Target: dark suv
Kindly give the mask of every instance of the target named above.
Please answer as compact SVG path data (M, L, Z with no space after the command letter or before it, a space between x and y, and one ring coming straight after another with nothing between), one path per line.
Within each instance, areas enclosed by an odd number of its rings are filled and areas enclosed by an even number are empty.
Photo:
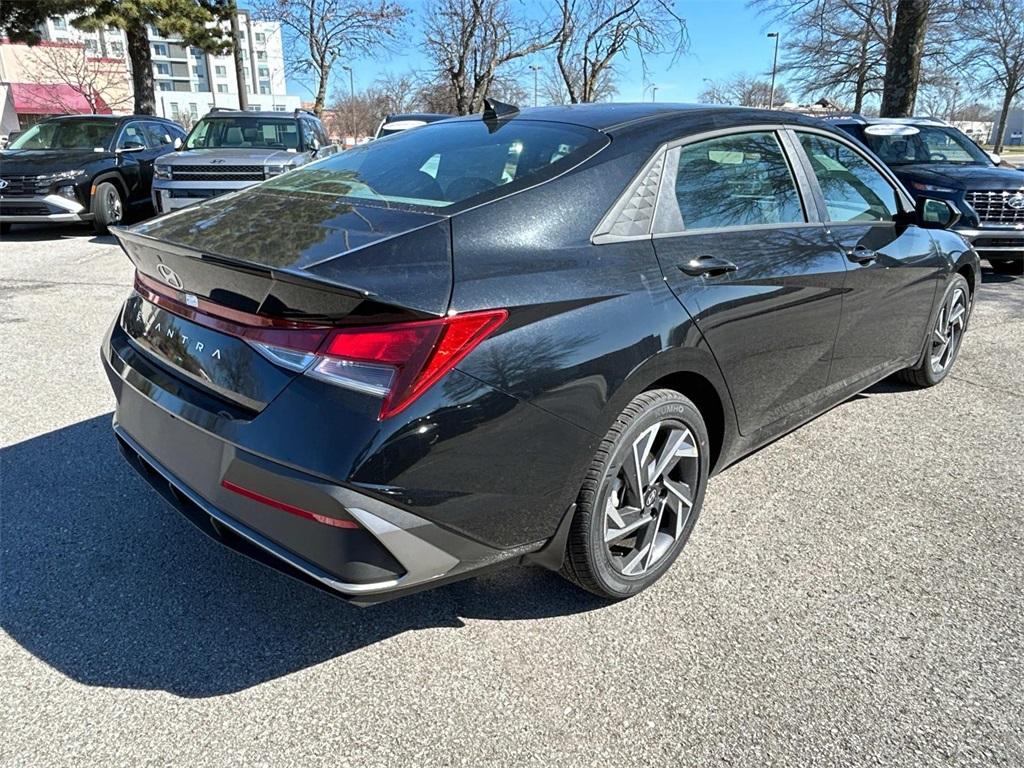
M1024 171L997 166L991 157L958 129L939 120L927 118L886 119L849 116L830 121L867 145L890 167L916 198L941 198L951 200L963 216L955 229L970 242L981 257L987 259L996 271L1020 273L1024 267Z
M169 120L145 115L119 116L86 115L57 117L42 121L19 136L0 156L0 225L5 234L13 223L61 222L91 221L97 233L106 234L109 226L123 220L127 208L149 206L155 159L179 146L185 135L181 126Z

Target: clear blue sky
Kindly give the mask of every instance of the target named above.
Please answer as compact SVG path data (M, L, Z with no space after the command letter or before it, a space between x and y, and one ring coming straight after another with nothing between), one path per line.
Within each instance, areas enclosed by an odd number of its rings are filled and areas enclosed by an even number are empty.
M747 0L677 0L677 8L686 20L690 37L690 50L673 64L670 56L648 57L648 80L657 85L657 101L694 101L704 86L703 78L722 79L739 72L767 74L771 67L774 41L766 38L768 19L747 8ZM423 3L419 0L406 0L415 13L407 40L399 53L387 55L384 62L381 57L358 59L353 64L356 90L362 90L386 72L399 74L413 70L427 70L429 65L419 48L419 26ZM650 90L645 88L643 71L638 56L619 61L617 80L619 101L650 100ZM291 77L288 91L305 99L312 98L308 78ZM347 74L339 66L328 98L340 89L348 90ZM532 78L524 77L522 85L531 91Z

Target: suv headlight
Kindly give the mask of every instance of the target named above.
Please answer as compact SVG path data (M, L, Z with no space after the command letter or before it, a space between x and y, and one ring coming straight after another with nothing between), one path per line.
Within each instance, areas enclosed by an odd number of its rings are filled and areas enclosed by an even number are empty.
M264 174L265 178L270 178L274 176L280 175L292 169L292 166L285 164L268 164L264 166Z
M948 194L955 194L961 190L942 186L933 185L917 182L911 182L910 186L915 190L923 192L934 192Z
M154 176L159 179L170 180L172 176L171 166L166 164L156 164L154 167Z

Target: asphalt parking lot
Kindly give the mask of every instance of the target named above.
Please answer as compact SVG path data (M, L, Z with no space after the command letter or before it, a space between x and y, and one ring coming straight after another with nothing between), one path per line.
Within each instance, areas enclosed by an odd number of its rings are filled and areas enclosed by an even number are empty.
M265 765L398 766L468 765L1021 766L1024 754L1024 278L987 274L953 378L931 391L909 391L887 382L848 402L715 478L695 536L670 574L651 590L623 604L603 605L543 570L507 571L365 610L353 608L221 549L164 506L122 462L109 429L112 398L98 359L99 340L129 288L130 266L112 242L81 229L15 230L0 243L0 490L3 630L0 634L0 764L6 766Z

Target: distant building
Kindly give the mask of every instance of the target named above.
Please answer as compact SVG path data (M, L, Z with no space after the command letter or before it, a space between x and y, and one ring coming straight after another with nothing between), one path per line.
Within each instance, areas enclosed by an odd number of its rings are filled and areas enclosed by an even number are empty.
M163 36L153 27L149 31L157 114L189 125L214 107L239 108L238 88L233 56L207 54L196 48L184 45L181 39ZM281 23L253 19L247 10L239 12L240 39L243 47L243 70L250 110L290 112L299 106L299 97L287 95ZM28 53L32 48L3 41L0 45L0 81L7 91L2 122L5 128L17 121L22 130L47 114L91 111L81 104L57 103L31 105L18 95L33 90L27 86L58 85L57 77L51 83L41 82L38 73L32 74L26 62L37 57ZM123 73L123 91L132 96L132 86L124 32L116 27L87 33L72 26L73 15L51 17L39 30L44 44L83 49L87 56L112 66L119 64ZM129 114L133 108L133 98L123 99L121 91L109 111Z
M987 142L993 130L993 121L975 121L955 120L950 123L979 144L983 144Z
M1007 121L1003 141L1004 145L1009 146L1019 146L1024 145L1024 109L1019 108L1010 110L1007 117ZM996 144L996 131L998 127L998 121L996 121L991 131L989 139L990 144Z

